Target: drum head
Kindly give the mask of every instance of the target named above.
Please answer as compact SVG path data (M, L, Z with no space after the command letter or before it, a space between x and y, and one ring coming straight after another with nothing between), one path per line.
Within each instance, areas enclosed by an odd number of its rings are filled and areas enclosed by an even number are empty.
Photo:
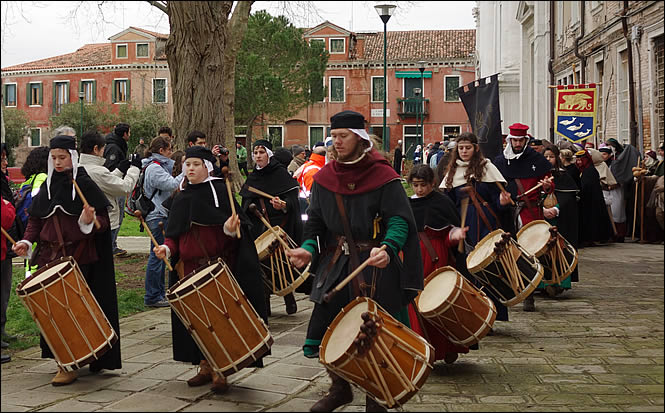
M487 235L478 243L473 251L467 256L467 266L470 270L480 265L483 261L494 253L495 243L500 240L504 231L499 229L494 231Z
M360 327L364 322L361 317L362 313L368 311L368 301L360 301L343 314L342 318L334 329L331 334L325 350L323 360L327 363L333 363L343 355L352 345L354 340L360 331Z
M418 299L418 309L422 312L428 312L436 309L437 308L450 297L457 283L458 277L458 273L454 270L447 269L435 275L429 280L429 281L421 293Z
M550 238L550 231L551 225L543 220L536 220L538 221L533 221L524 226L517 234L517 241L529 254L536 255L545 247L547 242Z
M58 273L67 267L71 267L71 261L65 261L54 266L50 268L45 269L43 272L34 274L31 280L29 280L26 284L22 286L22 289L27 289L44 281L54 274Z
M269 228L255 240L255 245L257 252L260 255L269 248L272 243L277 239L273 233ZM277 226L273 226L274 230L281 236L284 232L281 227Z
M190 286L199 280L209 275L216 267L220 265L218 262L216 262L203 268L194 273L182 280L175 290L169 292L172 294L176 294L181 291Z

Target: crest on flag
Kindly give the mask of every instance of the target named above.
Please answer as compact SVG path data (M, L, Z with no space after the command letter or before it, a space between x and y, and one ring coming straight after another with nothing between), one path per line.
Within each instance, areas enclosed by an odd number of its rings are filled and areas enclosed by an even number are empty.
M555 103L555 132L559 135L573 142L577 143L593 137L596 133L597 121L597 91L596 84L583 85L579 85L557 86Z

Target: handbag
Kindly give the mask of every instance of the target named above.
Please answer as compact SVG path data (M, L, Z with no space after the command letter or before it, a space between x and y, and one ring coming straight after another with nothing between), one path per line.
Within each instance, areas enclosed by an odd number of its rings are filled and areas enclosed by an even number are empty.
M553 192L546 195L543 201L543 206L546 208L551 208L557 205L558 204L558 200L554 192Z

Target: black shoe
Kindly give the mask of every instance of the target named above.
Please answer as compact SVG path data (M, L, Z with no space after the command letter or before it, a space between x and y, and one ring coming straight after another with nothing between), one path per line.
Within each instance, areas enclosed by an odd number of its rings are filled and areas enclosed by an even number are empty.
M288 315L295 313L297 310L297 304L294 297L293 293L291 293L284 296L284 300L286 305L286 311Z
M535 312L535 304L533 294L526 298L523 303L523 311L528 312Z
M387 409L382 405L377 402L368 395L366 395L366 405L365 412L387 412Z
M145 304L146 307L157 308L165 307L169 307L169 305L168 301L164 300L160 300L156 302L151 304Z
M3 364L11 361L11 356L8 354L2 354L1 357L1 363Z

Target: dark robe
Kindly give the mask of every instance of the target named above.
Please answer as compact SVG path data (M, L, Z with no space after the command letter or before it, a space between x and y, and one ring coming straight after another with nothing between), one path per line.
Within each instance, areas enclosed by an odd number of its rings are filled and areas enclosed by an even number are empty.
M420 237L419 243L421 250L425 278L439 268L446 266L456 267L453 249L457 248L457 244L452 244L448 238L450 230L455 226L460 226L460 219L454 204L448 197L436 191L432 192L423 198L409 198ZM468 353L469 347L454 344L444 335L423 318L418 315L414 303L410 303L408 307L410 325L415 332L429 340L427 341L435 347L435 360L441 360L445 358L446 353ZM427 237L435 256L430 255L429 250L422 237Z
M398 174L401 174L402 165L402 161L403 157L401 148L399 146L395 149L394 153L393 166L395 170Z
M582 248L586 244L594 242L607 242L612 235L612 229L600 182L600 177L595 167L592 165L583 170L580 175L581 182L579 208L579 243Z
M79 167L76 180L87 200L95 208L96 218L100 225L99 229L93 226L91 234L84 234L80 231L78 220L83 206L78 194L73 201L71 197L72 186L70 172L53 172L51 187L51 196L49 200L46 187L47 181L43 184L38 194L33 200L24 238L31 242L37 242L36 256L32 259L41 267L63 256L73 256L77 263L92 293L119 338L111 349L90 365L90 369L120 369L122 365L121 358L118 304L109 217L107 209L110 205L102 191L90 178L83 167ZM55 358L44 338L40 335L40 344L43 358ZM58 221L62 236L66 244L65 255L61 251L56 229L56 220Z
M209 182L189 186L176 195L171 206L165 241L173 254L171 258L172 266L182 257L184 265L184 276L189 274L205 264L209 258L221 257L226 263L243 291L259 316L268 324L267 314L257 252L249 231L249 220L234 199L235 207L241 221L241 239L228 237L223 230L224 221L232 214L224 180L213 180L213 184L220 207L215 207ZM174 360L199 364L203 356L197 345L175 312L171 310L173 353ZM176 270L169 272L169 287L175 285L179 280Z
M649 201L657 180L659 176L645 176L640 183L637 214L636 229L636 234L640 234L639 238L647 242L654 243L662 242L664 239L664 233L657 221L656 214L656 208L648 206ZM642 225L642 213L644 216ZM643 227L644 234L641 233Z
M578 168L577 168L576 164L572 163L564 167L566 171L566 172L573 180L578 190L581 186L580 173ZM608 165L609 167L609 162Z
M334 193L341 194L353 238L356 243L380 243L386 234L386 226L391 217L399 217L408 224L408 235L399 255L395 255L391 246L386 249L391 261L385 269L369 266L356 278L370 284L376 274L376 288L372 297L386 311L404 323L408 323L406 307L423 287L423 272L420 248L415 221L408 199L397 175L390 164L374 150L355 164L343 164L333 161L322 168L314 177L304 239L318 241L320 249L320 260L309 298L315 303L309 324L305 346L318 346L327 328L343 307L355 298L352 286L353 282L349 283L327 303L323 301L323 296L354 270L350 262L350 257L342 253L333 264L333 256L338 242L337 237L345 234ZM359 264L368 259L371 247L358 251ZM379 232L375 234L375 221L378 217ZM395 245L391 239L385 239L386 244Z

